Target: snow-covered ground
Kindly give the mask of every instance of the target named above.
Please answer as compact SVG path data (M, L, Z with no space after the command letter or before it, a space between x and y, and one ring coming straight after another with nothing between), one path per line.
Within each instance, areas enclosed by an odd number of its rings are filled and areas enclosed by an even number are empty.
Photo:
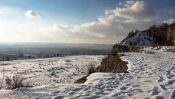
M86 75L87 73L88 66L99 66L101 61L104 56L101 55L97 56L84 55L80 56L71 56L54 58L40 59L23 60L9 61L1 61L0 64L0 74L1 72L0 79L0 83L3 76L3 72L5 77L3 78L10 77L11 77L17 73L21 75L25 78L26 78L26 82L34 86L46 85L50 84L63 83L73 83L75 80L80 78Z
M141 31L142 32L140 32L136 35L133 37L127 39L119 43L119 45L123 45L126 46L130 45L139 46L151 46L155 45L154 42L153 34L152 36L150 33Z
M47 59L33 60L29 60L6 62L1 62L0 69L5 68L6 72L4 73L7 75L11 75L10 71L11 72L16 72L14 68L18 68L18 72L24 73L30 82L34 83L35 87L29 88L21 88L13 90L1 89L0 92L0 98L3 99L63 99L61 98L68 99L97 99L95 98L104 99L171 99L175 98L175 53L169 52L172 49L168 49L164 48L147 48L145 52L139 53L125 53L126 56L121 57L123 60L128 61L129 72L128 74L98 73L94 73L89 76L87 81L83 84L75 84L73 83L76 79L85 75L87 68L88 64L93 64L97 67L99 65L101 60L104 56L75 56L59 58ZM53 76L49 77L53 72L57 72ZM149 51L155 52L150 54L149 55Z

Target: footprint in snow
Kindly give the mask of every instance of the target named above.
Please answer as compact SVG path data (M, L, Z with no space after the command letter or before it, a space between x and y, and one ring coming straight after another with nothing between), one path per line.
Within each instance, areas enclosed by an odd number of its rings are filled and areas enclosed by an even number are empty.
M127 89L127 87L122 87L119 89L123 90L123 91Z
M56 96L51 99L63 99L65 97L63 96Z
M74 91L76 92L82 90L84 88L76 88L71 91Z
M155 99L166 99L164 97L160 96L156 96Z
M159 77L158 81L156 82L162 82L163 81L163 77Z
M173 92L172 90L170 97L171 99L175 99L175 89Z
M53 91L55 92L51 92L54 93L59 93L61 91Z
M168 87L168 85L171 85L175 83L175 80L170 80L166 83Z
M165 91L167 90L165 85L161 84L159 85L162 90Z
M156 86L154 86L151 92L151 95L158 95L160 92L159 88Z

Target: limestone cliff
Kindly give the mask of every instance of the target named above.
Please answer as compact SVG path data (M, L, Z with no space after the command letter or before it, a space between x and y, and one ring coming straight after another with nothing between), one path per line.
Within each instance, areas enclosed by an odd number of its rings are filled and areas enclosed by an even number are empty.
M168 27L167 31L166 35L167 33L166 38L166 39L172 42L175 47L175 22L173 25L172 23L170 27Z

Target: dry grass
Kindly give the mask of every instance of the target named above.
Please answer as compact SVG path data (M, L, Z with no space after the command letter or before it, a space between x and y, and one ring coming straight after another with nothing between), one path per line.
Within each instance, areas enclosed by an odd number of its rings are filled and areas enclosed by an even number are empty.
M153 51L145 51L145 53L150 54L155 54L155 52Z
M70 61L72 60L69 59L65 60L65 62L72 62Z
M89 75L95 72L96 72L96 70L94 66L94 65L91 64L88 68L87 76L88 75Z
M86 77L83 77L75 81L74 83L85 83L87 79L88 76L84 76Z
M128 63L122 60L121 59L119 55L114 55L116 56L110 55L109 55L104 58L103 59L101 63L101 64L102 65L97 68L98 72L105 72L120 73L128 73L127 68L128 70L127 64Z
M87 71L87 75L75 81L74 83L85 83L87 79L88 76L93 73L97 72L95 67L94 64L89 64Z
M22 87L33 87L27 83L27 84L24 83L25 79L25 78L18 74L16 75L15 75L11 78L7 77L6 80L6 84L8 85L7 89L14 89Z

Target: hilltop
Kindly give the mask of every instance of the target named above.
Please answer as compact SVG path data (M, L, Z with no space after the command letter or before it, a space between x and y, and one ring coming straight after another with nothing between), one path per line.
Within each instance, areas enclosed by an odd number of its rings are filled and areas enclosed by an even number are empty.
M133 31L130 32L126 38L121 41L118 45L129 46L175 46L175 23L173 23L169 25L167 24L163 24L158 26L154 25L152 26L148 29L143 31L139 31L137 30L133 32Z
M142 31L134 30L136 31L131 31L126 38L125 38L119 43L113 46L111 53L111 55L109 55L102 60L101 64L98 68L97 67L98 71L103 72L122 73L128 73L127 69L129 68L127 66L128 62L121 60L121 52L142 52L144 47L151 46L175 46L175 23L169 24L171 25L167 24L164 23L164 24L158 26L154 25L147 29ZM151 51L148 53L152 53Z

